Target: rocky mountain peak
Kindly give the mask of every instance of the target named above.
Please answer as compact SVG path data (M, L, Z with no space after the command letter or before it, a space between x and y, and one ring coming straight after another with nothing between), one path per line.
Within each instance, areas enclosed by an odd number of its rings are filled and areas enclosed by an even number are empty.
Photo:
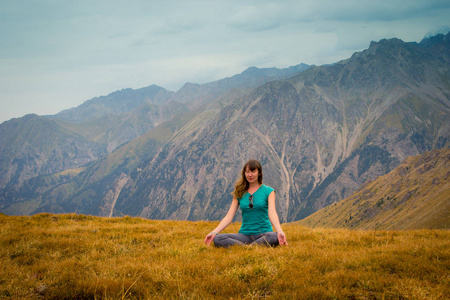
M448 33L444 34L438 34L433 36L427 37L424 38L419 44L425 48L428 48L435 45L440 44L447 45L447 47L450 43L450 30Z

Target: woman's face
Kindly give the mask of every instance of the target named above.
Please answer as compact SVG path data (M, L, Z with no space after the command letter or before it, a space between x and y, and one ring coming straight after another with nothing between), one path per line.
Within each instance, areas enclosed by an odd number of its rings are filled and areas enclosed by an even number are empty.
M245 170L245 177L246 179L250 184L258 181L258 179L259 173L257 168L254 170L250 170L248 166L247 166Z

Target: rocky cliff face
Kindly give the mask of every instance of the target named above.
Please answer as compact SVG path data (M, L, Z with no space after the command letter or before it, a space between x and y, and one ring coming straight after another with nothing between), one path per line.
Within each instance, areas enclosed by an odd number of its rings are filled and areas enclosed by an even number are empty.
M219 219L225 215L231 200L230 193L243 162L251 158L260 159L264 169L264 182L276 189L278 210L282 221L298 220L325 206L350 196L364 182L385 174L397 166L404 158L429 150L449 146L450 122L450 72L448 57L448 35L439 37L431 44L405 43L396 39L373 42L367 50L355 54L349 59L330 66L314 67L288 79L268 82L254 89L231 90L211 99L211 87L186 86L183 93L190 89L196 93L186 105L194 110L180 118L175 118L158 126L112 153L106 158L93 164L73 179L53 184L53 188L41 193L32 188L37 182L29 181L28 196L18 190L15 199L41 200L35 211L73 211L103 215L135 215L157 219ZM68 186L72 192L67 194Z
M365 181L386 173L407 157L448 145L450 128L449 109L449 64L445 58L449 51L448 38L442 37L442 43L447 45L440 53L431 53L417 44L408 44L396 39L372 43L370 48L355 55L350 59L326 68L318 68L299 77L294 82L299 91L308 91L313 98L319 99L318 103L322 102L323 107L318 110L312 111L315 142L317 148L315 181L311 182L313 189L306 199L305 209L298 212L295 219L299 219L324 206L349 196L351 192ZM327 116L320 115L325 111L333 111ZM323 177L322 181L316 180Z

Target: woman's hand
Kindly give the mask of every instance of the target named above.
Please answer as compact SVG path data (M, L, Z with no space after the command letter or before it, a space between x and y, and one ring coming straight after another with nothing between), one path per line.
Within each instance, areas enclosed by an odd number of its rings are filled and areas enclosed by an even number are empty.
M285 232L279 231L281 232L277 232L278 242L279 240L279 245L288 245L286 237L284 233Z
M214 239L214 238L216 235L216 233L212 232L210 233L205 237L204 244L206 244L208 247Z

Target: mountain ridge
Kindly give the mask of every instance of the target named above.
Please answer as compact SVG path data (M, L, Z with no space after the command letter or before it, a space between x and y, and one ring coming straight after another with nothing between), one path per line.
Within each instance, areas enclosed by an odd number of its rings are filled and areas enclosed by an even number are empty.
M345 98L347 102L326 101L340 90L326 91L332 80L308 82L309 77L324 70L333 75L333 71L343 67L337 64L330 67L317 67L304 72L291 80L266 83L247 96L226 107L217 115L227 117L212 117L205 127L191 130L185 137L165 148L143 172L143 177L152 178L132 188L126 186L118 199L118 210L125 214L134 214L141 209L143 217L156 218L162 215L169 218L200 218L215 219L226 212L228 199L221 199L215 204L210 197L218 192L222 195L229 193L235 174L230 169L238 170L244 157L258 157L270 171L269 182L278 188L280 199L278 203L281 217L285 220L299 218L349 194L366 180L385 173L397 165L405 157L443 144L434 144L426 132L419 133L415 128L420 128L413 117L394 125L399 127L386 127L386 122L371 120L360 123L361 117L370 118L369 111L362 116L359 107L364 103L354 96ZM422 92L418 98L413 98L410 89L417 90L414 84L397 75L395 84L381 77L392 66L384 60L379 69L376 85L366 80L368 87L390 87L394 92L408 83L401 93L394 94L374 95L372 99L379 102L378 97L384 97L384 107L377 116L390 116L390 106L401 112L405 107L413 116L420 111L414 108L415 101L428 101L428 94ZM298 133L308 135L307 140L297 140L285 132L289 123L298 126ZM442 116L431 121L443 132L448 124L448 109ZM311 102L300 100L303 95L307 100L309 92L315 92L313 97L322 97L323 101L316 103L317 107L311 110ZM166 190L177 176L190 178L183 183L170 191ZM224 174L214 182L203 179L207 173ZM384 135L360 135L371 128L375 128ZM332 128L338 128L345 140L338 141ZM403 146L390 148L390 140L400 140ZM298 149L302 143L305 147L303 154L291 154L293 149ZM426 119L439 112L439 106L434 106ZM322 140L316 141L318 134L313 132L318 128L322 128L323 136L319 134ZM269 113L282 110L282 114L273 119ZM399 54L411 51L422 51L416 47L408 48ZM303 183L303 189L295 191L291 187ZM335 167L341 161L348 161L341 169ZM178 170L180 175L170 174L167 169ZM336 179L343 180L338 186L339 196L336 192ZM428 64L420 63L416 68L429 68ZM334 174L335 179L327 181L323 178ZM339 110L344 108L351 113L346 116ZM448 133L444 133L443 141L448 141ZM296 180L296 170L303 174ZM439 94L441 85L433 89ZM325 149L340 146L330 152ZM356 153L359 144L365 146ZM335 82L341 81L343 77L336 77ZM307 172L307 166L316 171ZM206 208L200 204L203 197ZM229 160L225 165L221 157ZM392 47L397 47L398 42L394 41ZM244 120L250 115L249 122ZM305 119L310 115L314 119ZM183 149L190 149L190 154ZM133 211L125 208L134 207ZM344 168L344 174L339 173ZM311 193L316 187L316 193ZM319 79L327 78L322 75ZM321 88L316 87L320 82ZM226 134L237 135L232 137Z
M160 124L147 133L169 127L161 144L148 136L141 136L119 147L107 157L90 164L83 172L40 193L35 187L40 179L30 179L28 187L14 192L19 203L39 202L32 212L69 212L75 209L79 212L102 215L130 215L158 219L216 220L221 218L228 210L231 188L240 167L247 158L257 158L263 163L265 182L277 189L277 208L283 222L298 220L324 207L349 196L363 183L385 174L400 164L406 157L449 145L449 85L450 79L449 64L444 57L450 50L442 38L434 47L441 50L428 52L422 45L386 40L333 65L312 67L291 78L266 82L253 89L229 90L215 98L211 96L210 86L203 86L191 96L189 117L175 125L170 125L173 119ZM0 198L4 200L3 209L7 209L6 194L6 190L0 190Z
M70 168L74 165L83 165L106 154L105 150L94 142L90 141L79 135L61 128L56 122L34 114L29 114L20 119L13 119L4 123L0 127L0 151L2 158L0 161L0 187L12 182L20 186L24 181L33 177L39 174L52 174ZM5 159L7 156L10 160Z
M31 148L41 149L40 141L32 139L37 144L22 143L19 135L10 129L13 123L17 126L32 129L26 124L31 119L27 116L0 123L0 139L5 140L0 155L0 189L8 184L21 184L23 180L42 175L47 175L59 172L65 169L71 169L80 167L112 152L120 146L144 134L155 127L179 115L195 109L199 106L212 101L231 89L248 88L258 83L298 73L307 68L305 64L296 66L284 69L263 69L253 68L251 72L245 71L232 77L201 85L193 85L199 90L186 96L182 89L177 93L168 91L161 87L153 85L135 90L129 88L120 90L104 96L96 97L86 101L78 107L65 110L53 116L33 116L41 118L42 122L48 119L53 131L69 135L60 139L68 141L69 145L61 143L54 147L73 149L73 137L77 137L77 147L96 154L90 155L91 159L85 160L78 160L50 163L54 166L48 170L37 167L35 161L39 161L38 165L43 163L42 160L53 160L52 156L39 154L40 150L34 151L24 148L24 144L30 144ZM24 168L17 168L15 160L19 156L27 156ZM70 150L60 155L72 157L75 150ZM44 152L58 151L58 148ZM11 152L6 148L17 149ZM40 136L44 142L46 137ZM53 133L43 133L48 136ZM26 166L28 160L31 166Z
M109 114L114 115L118 115L135 109L144 103L149 103L161 105L170 97L173 92L168 91L163 88L156 85L152 85L135 90L130 88L123 89L113 92L105 96L96 97L86 101L80 105L76 107L64 110L54 115L46 116L47 118L56 119L61 119L75 123L79 123L102 117Z

